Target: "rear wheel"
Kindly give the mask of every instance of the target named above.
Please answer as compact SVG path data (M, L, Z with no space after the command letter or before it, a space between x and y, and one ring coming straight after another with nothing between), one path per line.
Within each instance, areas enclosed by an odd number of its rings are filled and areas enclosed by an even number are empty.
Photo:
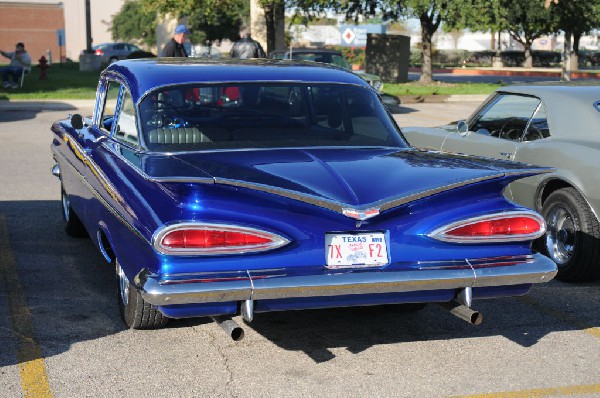
M547 222L547 231L542 240L542 248L546 255L552 259L558 266L558 272L557 279L570 282L589 281L600 278L600 225L594 214L585 200L577 190L569 187L560 189L550 194L544 203L541 212Z
M168 317L164 316L156 307L146 302L136 288L131 284L117 260L116 263L116 276L119 307L120 312L123 319L129 328L138 329L156 329L165 326L168 321Z
M72 208L70 204L70 200L64 189L61 186L61 203L62 213L63 219L65 223L65 230L68 235L74 237L79 238L87 236L87 232L81 221Z

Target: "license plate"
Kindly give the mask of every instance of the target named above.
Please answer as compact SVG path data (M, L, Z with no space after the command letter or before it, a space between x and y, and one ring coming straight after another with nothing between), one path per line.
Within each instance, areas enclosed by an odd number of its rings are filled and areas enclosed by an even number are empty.
M383 233L373 232L375 233L343 234L331 233L325 235L326 263L328 268L355 268L377 266L381 266L389 263L385 236Z

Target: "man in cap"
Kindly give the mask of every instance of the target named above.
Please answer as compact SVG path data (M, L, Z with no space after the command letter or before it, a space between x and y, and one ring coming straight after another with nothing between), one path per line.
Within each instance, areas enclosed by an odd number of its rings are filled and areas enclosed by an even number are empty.
M173 38L167 43L163 49L163 57L186 57L188 56L182 44L187 40L187 37L190 32L184 24L180 24L175 28L175 32Z

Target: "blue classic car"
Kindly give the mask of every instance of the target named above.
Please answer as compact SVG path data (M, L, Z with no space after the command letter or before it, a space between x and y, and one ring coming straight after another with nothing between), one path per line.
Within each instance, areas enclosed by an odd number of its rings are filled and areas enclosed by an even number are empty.
M120 310L127 325L133 328L158 328L170 318L213 317L239 339L243 334L229 317L241 314L248 323L259 312L365 305L442 303L461 317L478 324L481 315L470 308L473 300L526 294L535 283L547 282L556 275L555 263L531 250L531 242L545 232L545 222L538 214L505 199L501 191L515 179L553 171L517 163L414 150L408 145L375 91L362 78L339 68L300 61L159 59L120 61L110 65L100 76L94 115L88 119L77 115L53 124L54 174L61 180L62 210L68 235L91 237L108 264L115 268Z

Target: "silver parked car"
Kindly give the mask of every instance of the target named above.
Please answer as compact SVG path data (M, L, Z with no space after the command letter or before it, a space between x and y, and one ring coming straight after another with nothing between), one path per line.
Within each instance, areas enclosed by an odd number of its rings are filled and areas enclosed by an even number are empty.
M94 45L92 49L96 55L101 57L101 62L104 64L110 64L119 60L127 59L130 54L138 51L142 51L140 48L132 44L126 43L101 43L103 44Z
M437 128L407 127L402 130L409 143L416 147L502 159L508 159L525 163L555 167L557 172L527 178L511 183L505 190L506 196L521 204L539 211L547 221L547 233L539 243L539 249L555 261L559 270L557 278L566 281L586 281L600 279L600 86L596 84L571 84L553 83L504 87L497 90L466 120Z

